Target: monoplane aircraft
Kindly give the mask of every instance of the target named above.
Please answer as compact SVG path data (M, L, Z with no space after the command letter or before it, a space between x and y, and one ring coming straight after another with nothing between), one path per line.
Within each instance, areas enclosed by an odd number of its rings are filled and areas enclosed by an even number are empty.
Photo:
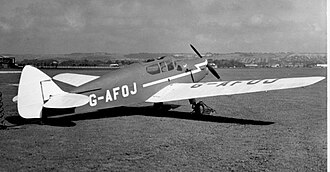
M17 103L19 115L24 118L47 118L48 113L54 115L51 111L72 114L76 114L90 112L114 107L127 106L143 102L154 103L155 106L161 106L163 102L183 100L189 100L195 114L203 114L205 106L201 101L197 103L196 98L257 92L284 89L302 87L310 85L320 81L326 78L317 76L313 77L263 79L259 80L245 80L221 81L219 75L191 44L190 46L200 58L179 61L171 57L162 57L151 60L145 63L137 63L108 73L102 76L96 76L79 74L67 73L58 74L52 78L36 68L28 65L23 68L19 83L18 91L18 95L12 99ZM71 91L67 92L60 88L53 80L68 84L74 87ZM209 70L218 80L211 82L200 82L208 73Z

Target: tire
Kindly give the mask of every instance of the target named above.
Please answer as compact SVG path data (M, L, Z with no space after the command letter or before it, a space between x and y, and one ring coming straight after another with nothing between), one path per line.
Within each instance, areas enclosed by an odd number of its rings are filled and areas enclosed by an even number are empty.
M204 113L205 109L204 105L203 104L199 102L199 103L196 104L194 110L196 115L202 115Z

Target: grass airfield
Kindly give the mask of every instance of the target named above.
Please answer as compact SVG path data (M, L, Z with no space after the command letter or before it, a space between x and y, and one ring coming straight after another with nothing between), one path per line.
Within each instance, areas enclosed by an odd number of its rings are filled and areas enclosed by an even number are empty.
M327 167L327 108L326 79L314 85L303 88L237 95L214 97L201 99L208 105L218 112L208 116L194 116L190 114L190 106L188 101L171 102L172 110L164 113L152 111L149 104L140 104L133 107L117 108L91 113L50 120L41 126L37 121L26 121L18 118L16 105L10 101L17 93L17 88L9 84L18 83L20 74L0 74L0 89L3 94L3 99L6 117L9 122L20 126L19 127L0 131L0 171L164 171L168 170L199 171L326 171ZM233 80L313 76L326 76L326 69L310 68L301 68L289 69L216 69L223 80ZM45 70L51 76L63 72L75 72L96 75L100 75L107 72L106 70L79 70L75 71ZM211 81L216 79L210 74L202 81Z

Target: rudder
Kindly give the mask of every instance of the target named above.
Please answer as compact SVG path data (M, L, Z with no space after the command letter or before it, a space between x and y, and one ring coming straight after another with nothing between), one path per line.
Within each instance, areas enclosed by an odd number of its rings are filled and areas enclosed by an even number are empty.
M41 118L41 114L44 103L49 99L51 95L66 93L60 89L52 80L49 76L44 73L33 66L28 65L23 68L22 73L20 79L18 90L17 103L18 111L21 117L26 118Z

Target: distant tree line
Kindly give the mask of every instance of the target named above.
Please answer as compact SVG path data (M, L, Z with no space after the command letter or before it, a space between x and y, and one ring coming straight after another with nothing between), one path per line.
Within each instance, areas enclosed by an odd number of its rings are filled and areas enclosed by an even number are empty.
M213 63L215 63L218 67L219 68L231 68L236 67L240 68L245 67L245 64L235 60L230 60L222 59L220 60L214 60Z
M24 59L23 61L17 62L18 66L32 65L37 67L42 66L51 66L55 67L58 66L58 61L51 59L40 60L36 59Z
M138 62L137 60L128 60L125 59L121 60L109 60L105 63L108 64L113 64L124 65L128 65Z
M130 60L126 59L118 60L109 60L105 62L106 61L96 60L86 60L88 59L80 60L76 60L70 59L59 62L58 60L52 59L35 59L27 60L29 59L25 59L22 61L18 62L19 67L20 66L31 65L38 67L52 67L56 68L58 66L77 66L81 67L88 66L108 66L111 64L117 64L121 66L125 65L129 65L138 61L136 60ZM238 68L245 67L244 63L234 60L227 60L224 59L220 60L215 60L211 62L215 63L219 68L223 68L238 67Z
M124 60L126 59L120 60L109 60L105 62L100 60L75 60L71 59L60 62L58 60L50 59L33 59L31 60L25 59L22 61L18 62L19 67L20 66L31 65L38 67L52 67L56 68L58 66L82 66L80 67L87 66L108 66L111 64L125 65L129 65L136 62L137 61L131 60Z
M63 61L59 61L54 59L24 59L23 61L19 61L17 62L18 66L32 65L36 67L42 68L43 67L55 68L58 66L74 66L81 67L100 66L104 67L105 66L110 66L110 64L118 64L119 66L128 65L138 62L138 60L126 59L109 60L105 61L99 60L88 60L86 59L82 60L78 60L68 59ZM246 67L245 64L236 60L230 60L226 59L216 60L209 59L209 62L212 62L217 65L218 68L242 68ZM303 67L311 67L316 66L316 62L309 62L299 63L291 62L291 65L279 64L283 67L294 67L298 66ZM257 63L258 67L271 67L269 66L271 65L264 62L260 62L262 63Z

